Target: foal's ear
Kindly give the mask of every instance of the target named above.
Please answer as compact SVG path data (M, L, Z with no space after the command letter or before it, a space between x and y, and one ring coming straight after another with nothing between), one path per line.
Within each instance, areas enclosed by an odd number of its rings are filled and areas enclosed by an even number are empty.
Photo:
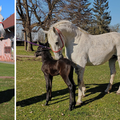
M49 47L49 45L48 40L45 44L45 46Z
M39 45L44 45L44 44L39 41Z

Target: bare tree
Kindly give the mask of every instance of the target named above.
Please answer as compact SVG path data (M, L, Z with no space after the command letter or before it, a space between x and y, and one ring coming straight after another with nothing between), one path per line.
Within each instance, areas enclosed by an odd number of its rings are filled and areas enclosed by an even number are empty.
M120 24L117 24L113 26L110 26L110 31L113 32L120 32Z
M57 14L56 7L61 6L58 4L62 3L62 0L40 0L42 1L36 0L17 0L16 9L19 16L19 19L16 20L21 21L24 29L24 35L27 36L27 40L30 41L32 41L31 33L32 31L36 32L39 31L40 27L41 28L45 30L48 30L50 26L53 22L58 20L59 19L54 19L55 17L55 10ZM28 44L28 51L34 50L33 49L31 44ZM46 7L43 6L47 5L46 6Z

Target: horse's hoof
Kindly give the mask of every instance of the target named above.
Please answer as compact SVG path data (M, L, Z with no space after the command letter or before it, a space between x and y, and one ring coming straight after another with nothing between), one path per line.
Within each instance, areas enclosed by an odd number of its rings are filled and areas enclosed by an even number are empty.
M83 99L85 96L86 95L83 95Z
M76 101L76 106L80 106L82 104L77 102Z
M115 93L118 95L120 95L120 93L118 92Z

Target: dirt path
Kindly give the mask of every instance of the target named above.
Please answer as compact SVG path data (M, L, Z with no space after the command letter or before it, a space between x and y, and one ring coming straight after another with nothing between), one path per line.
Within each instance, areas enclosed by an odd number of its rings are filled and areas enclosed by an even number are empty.
M14 77L12 76L0 76L0 79L6 79L6 78L10 79L10 78L14 79Z
M27 55L16 55L16 57L22 57L31 58L35 58L35 56Z

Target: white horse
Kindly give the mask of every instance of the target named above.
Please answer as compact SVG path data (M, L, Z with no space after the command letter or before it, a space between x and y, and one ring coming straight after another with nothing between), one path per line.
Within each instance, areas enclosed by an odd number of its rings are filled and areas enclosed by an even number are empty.
M100 65L108 61L109 60L110 73L111 77L110 78L110 82L107 87L105 91L106 92L108 93L112 86L114 77L116 72L115 67L115 63L118 58L119 67L120 65L120 33L114 32L98 35L91 35L85 31L66 20L62 20L62 21L56 23L52 25L48 31L44 31L48 36L48 41L50 44L54 53L56 58L59 59L62 55L62 49L64 45L65 47L65 53L68 59L72 60L75 64L76 62L77 68L76 72L78 75L78 96L77 105L80 105L82 102L82 96L86 96L85 95L84 93L86 88L85 87L83 79L83 76L86 64L87 65L89 66ZM120 94L120 85L117 93Z
M2 40L5 36L5 32L3 22L4 19L2 15L0 14L0 40ZM0 5L0 13L1 11L2 9Z

